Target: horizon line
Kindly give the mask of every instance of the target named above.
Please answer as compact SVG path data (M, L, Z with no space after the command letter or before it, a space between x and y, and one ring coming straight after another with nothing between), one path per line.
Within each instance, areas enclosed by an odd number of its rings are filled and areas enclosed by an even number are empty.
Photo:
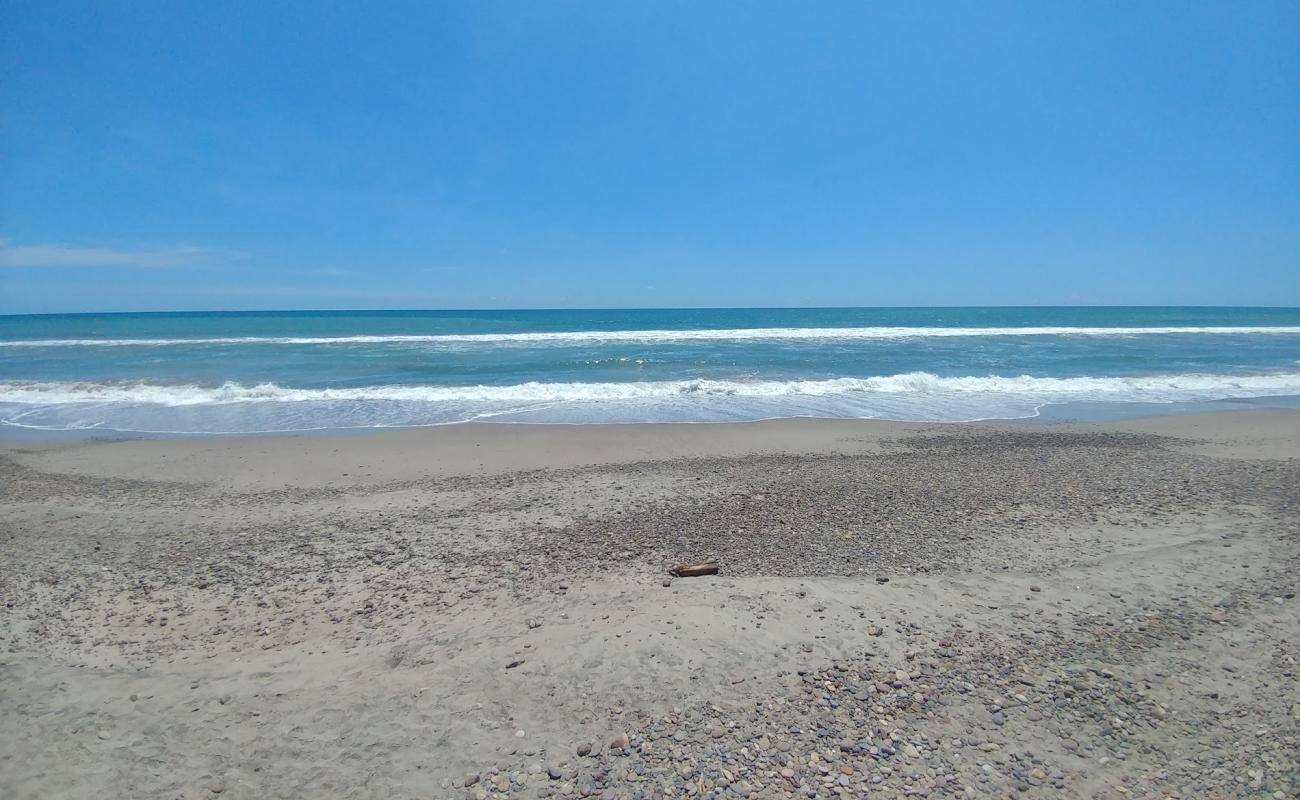
M931 305L895 305L757 306L645 306L525 307L369 308L330 308L230 309L104 311L0 312L0 318L27 317L105 316L146 315L263 314L357 313L378 314L428 313L507 312L684 311L766 310L771 311L961 309L1063 309L1067 308L1166 309L1182 308L1195 309L1248 309L1300 311L1300 306L1252 304L1225 305L1207 304L982 304L978 305L935 304Z

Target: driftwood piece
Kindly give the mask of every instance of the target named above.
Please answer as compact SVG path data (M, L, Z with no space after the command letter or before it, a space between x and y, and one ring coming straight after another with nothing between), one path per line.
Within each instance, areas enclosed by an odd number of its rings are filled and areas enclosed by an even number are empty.
M693 577L718 574L720 568L718 562L702 562L704 563L685 564L677 566L670 570L671 574L677 577Z

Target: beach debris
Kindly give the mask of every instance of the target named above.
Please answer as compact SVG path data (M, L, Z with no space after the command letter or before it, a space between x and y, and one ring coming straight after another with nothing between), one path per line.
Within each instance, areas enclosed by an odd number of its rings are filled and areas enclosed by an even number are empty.
M529 629L535 629L541 627L543 621L539 618L534 617L526 620L526 624Z
M521 659L520 660L512 661L506 665L505 669L509 670L520 666L525 663L525 660Z
M720 567L717 562L700 562L702 563L685 564L679 565L670 570L671 574L676 577L695 577L707 575L714 575L719 573Z

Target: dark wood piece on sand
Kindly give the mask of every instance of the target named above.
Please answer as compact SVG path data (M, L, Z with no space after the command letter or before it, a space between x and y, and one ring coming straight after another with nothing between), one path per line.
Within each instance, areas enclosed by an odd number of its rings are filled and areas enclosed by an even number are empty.
M702 562L704 563L685 564L677 566L670 570L671 574L677 577L693 577L718 574L720 568L718 562Z

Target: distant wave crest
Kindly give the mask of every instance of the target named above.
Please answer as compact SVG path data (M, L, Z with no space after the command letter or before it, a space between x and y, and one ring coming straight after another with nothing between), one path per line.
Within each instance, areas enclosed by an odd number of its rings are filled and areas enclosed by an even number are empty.
M875 340L958 337L1053 336L1123 337L1157 335L1300 335L1300 326L1189 326L1167 327L1057 327L912 327L764 328L547 332L416 335L369 335L305 337L141 338L123 338L35 339L0 341L0 347L152 347L208 345L226 346L245 345L358 345L403 344L452 345L465 344L535 344L574 345L617 342L658 342L792 340Z

